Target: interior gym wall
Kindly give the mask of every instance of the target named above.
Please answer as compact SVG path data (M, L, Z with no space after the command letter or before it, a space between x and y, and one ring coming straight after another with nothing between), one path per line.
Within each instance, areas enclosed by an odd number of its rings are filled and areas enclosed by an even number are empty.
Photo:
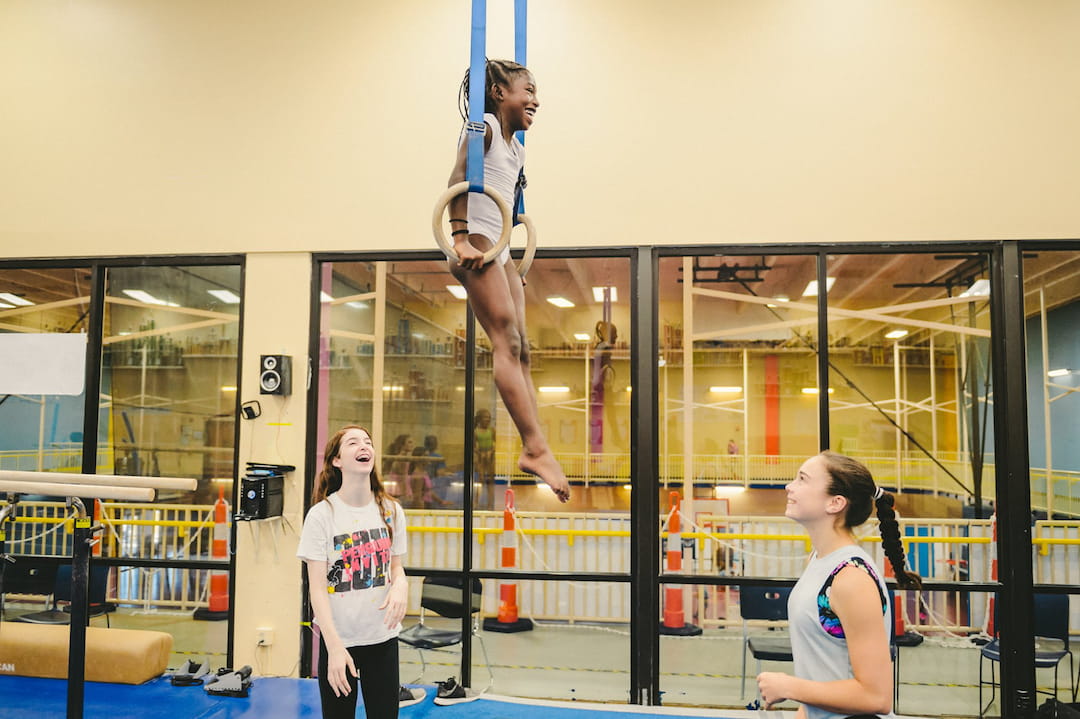
M1049 238L1074 236L1080 219L1073 191L1080 182L1080 95L1067 89L1080 86L1080 6L1070 0L1019 3L1010 0L762 1L547 0L530 8L529 51L543 106L528 140L529 204L546 246L931 239ZM0 246L7 257L430 248L430 208L448 175L459 125L455 95L468 58L469 2L330 0L324 3L141 3L134 0L6 0L0 4L0 93L6 112L0 143ZM512 55L511 3L491 2L488 55Z
M1067 89L1080 86L1080 5L1067 0L1021 3L1005 0L743 1L547 0L531 7L529 48L543 107L529 139L529 207L546 246L1054 238L1076 236L1080 216L1073 189L1080 184L1080 95ZM134 0L4 0L0 5L0 157L0 255L10 258L247 253L242 398L254 397L259 353L306 354L310 251L430 249L430 206L446 182L459 125L455 94L468 57L469 2L330 0L324 3L141 3ZM277 645L258 664L268 674L292 672L299 607L299 573L275 573L270 546L237 528L235 662L255 664L254 629L275 626ZM305 425L299 395L281 413L282 427L241 425L241 457L301 462ZM492 2L488 55L512 56L509 4ZM303 505L294 481L285 510L296 521Z

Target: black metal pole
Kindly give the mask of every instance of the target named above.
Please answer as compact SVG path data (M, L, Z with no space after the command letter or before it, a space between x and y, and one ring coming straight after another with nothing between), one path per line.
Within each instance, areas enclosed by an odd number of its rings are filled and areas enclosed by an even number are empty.
M826 251L820 251L816 259L817 301L818 316L817 321L817 369L819 394L818 399L818 420L819 446L821 450L829 449L831 441L829 410L829 390L830 379L829 375L828 318L827 312L828 304L827 264L828 256Z
M466 317L465 358L464 459L464 475L462 549L462 606L467 608L462 617L461 635L464 639L462 643L461 686L471 686L472 642L472 578L473 558L472 547L473 525L473 456L475 441L473 426L475 415L476 327L473 310L467 304Z
M1031 549L1032 525L1026 387L1025 333L1022 253L1019 241L1003 243L992 268L991 283L992 358L994 397L994 426L998 536L999 580L1002 586L999 597L1001 656L1001 714L1012 719L1030 719L1035 716L1036 691L1034 640L1033 569Z
M660 614L659 591L660 552L658 534L659 501L657 483L659 462L658 447L658 359L657 326L658 306L656 293L657 255L653 247L639 247L632 256L631 299L631 323L633 335L631 349L631 430L634 450L631 454L631 514L632 536L636 538L631 544L631 603L636 609L631 615L631 677L630 700L631 704L660 705L659 668L659 636L657 625ZM684 357L684 363L692 362L692 357Z
M74 521L74 531L72 557L71 615L69 645L67 707L67 719L82 719L84 707L86 637L88 618L88 600L89 566L93 533L93 519L87 515L79 500L76 498L72 501L78 505L78 513Z

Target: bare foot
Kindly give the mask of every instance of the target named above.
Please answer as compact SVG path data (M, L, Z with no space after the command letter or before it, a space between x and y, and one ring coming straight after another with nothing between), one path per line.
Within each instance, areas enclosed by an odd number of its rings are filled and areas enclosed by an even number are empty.
M527 473L538 477L548 484L560 501L564 503L570 499L570 490L569 483L563 472L561 467L551 451L547 450L541 454L531 455L524 451L520 455L518 465L519 469Z

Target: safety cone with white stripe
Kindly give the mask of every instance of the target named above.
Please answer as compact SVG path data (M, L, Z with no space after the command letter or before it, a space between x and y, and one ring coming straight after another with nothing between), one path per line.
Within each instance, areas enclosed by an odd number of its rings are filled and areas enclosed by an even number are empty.
M487 631L492 631L504 633L513 633L533 630L533 622L527 618L519 618L517 600L517 582L502 582L499 586L500 605L497 617L489 617L484 619L483 628ZM501 556L501 568L512 569L516 567L518 540L516 532L516 518L514 512L514 495L512 489L506 489L503 530L500 542Z
M683 602L684 586L677 584L666 584L664 590L664 602L663 619L659 628L660 635L695 636L702 634L702 628L685 621ZM682 573L682 550L680 501L679 492L670 492L670 501L672 509L668 522L668 533L666 549L666 565L667 573L674 574Z
M215 570L210 573L210 590L208 607L197 609L194 613L194 619L215 621L227 619L229 607L229 570ZM214 529L211 554L211 559L219 561L227 561L229 554L229 526L228 522L229 506L224 497L224 485L219 490L219 497L214 506Z

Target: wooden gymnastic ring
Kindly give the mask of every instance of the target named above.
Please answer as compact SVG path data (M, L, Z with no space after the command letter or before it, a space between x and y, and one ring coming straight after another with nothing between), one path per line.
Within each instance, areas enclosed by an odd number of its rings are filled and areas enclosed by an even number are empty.
M433 213L432 224L433 234L438 245L450 261L459 262L460 259L454 249L453 243L449 242L443 230L442 217L451 200L460 195L469 192L469 182L460 182L451 186L438 198ZM483 254L483 263L487 264L497 257L509 244L512 225L512 219L510 207L497 191L485 186L482 192L494 201L499 210L502 217L502 228L500 236L495 245Z
M520 262L517 267L519 275L524 278L529 270L534 259L537 245L535 226L530 218L524 214L519 214L518 219L521 224L525 226L527 237L527 242L524 254Z

